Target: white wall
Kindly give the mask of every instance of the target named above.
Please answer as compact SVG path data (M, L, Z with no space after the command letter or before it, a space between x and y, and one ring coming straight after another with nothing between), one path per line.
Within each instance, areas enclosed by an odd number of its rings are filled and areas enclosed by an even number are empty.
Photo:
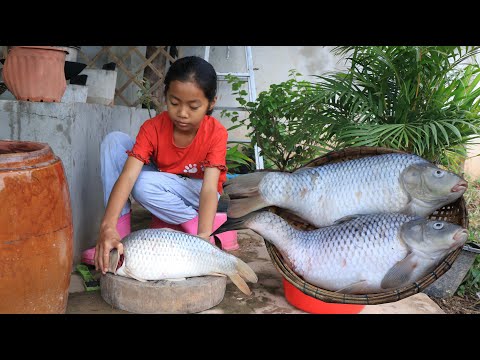
M330 71L337 71L345 69L343 62L339 58L334 56L330 51L332 47L314 46L253 46L252 50L254 65L258 70L255 70L255 79L258 93L268 89L271 84L283 82L289 79L288 75L289 69L295 69L300 73L304 75L305 80L314 81L313 75L320 75Z
M330 51L332 47L314 46L252 46L252 57L255 85L257 96L260 92L268 90L271 85L289 80L289 70L294 69L303 74L305 80L315 81L313 75L320 75L330 71L336 71L345 69L343 62L339 62L340 58L333 55ZM230 72L247 72L245 46L210 46L209 61L214 66L216 71L221 73ZM239 104L231 94L231 86L225 82L219 82L217 106L238 106ZM179 47L180 56L195 55L205 57L205 46L189 46L187 47ZM229 132L229 141L249 141L245 128L239 128ZM228 128L233 125L228 118L222 118L219 111L214 111L213 115L218 119Z

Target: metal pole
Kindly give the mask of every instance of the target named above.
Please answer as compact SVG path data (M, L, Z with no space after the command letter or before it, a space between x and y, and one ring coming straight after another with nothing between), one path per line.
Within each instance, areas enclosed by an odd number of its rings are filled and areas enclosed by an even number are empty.
M251 102L255 102L257 95L256 96L255 80L253 66L253 61L252 54L250 45L245 47L247 68L249 75L249 79L248 83L249 87L249 98ZM261 149L256 143L254 147L256 170L264 169L264 165L263 158L260 154Z

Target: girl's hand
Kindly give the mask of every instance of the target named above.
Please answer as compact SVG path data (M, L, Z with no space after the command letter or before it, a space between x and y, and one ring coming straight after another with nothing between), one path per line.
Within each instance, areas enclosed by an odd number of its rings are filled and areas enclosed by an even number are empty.
M123 254L123 245L120 241L121 239L119 234L115 227L106 227L100 231L100 236L97 242L95 256L95 270L101 270L103 275L108 271L109 263L109 259L110 251L115 248L117 249L120 255Z
M203 238L205 240L209 241L210 237L210 234L208 233L199 233L198 236Z

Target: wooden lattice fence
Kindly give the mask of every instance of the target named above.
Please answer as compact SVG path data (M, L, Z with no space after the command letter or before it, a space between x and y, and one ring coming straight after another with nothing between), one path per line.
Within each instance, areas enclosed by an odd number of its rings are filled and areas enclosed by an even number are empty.
M163 83L167 62L174 62L175 58L170 54L173 53L171 46L103 46L97 51L91 52L92 47L88 48L81 48L78 52L77 61L87 64L87 68L101 68L104 63L115 62L117 69L117 82L115 92L114 104L135 107L141 106L154 109L158 112L162 111L165 107L163 96Z

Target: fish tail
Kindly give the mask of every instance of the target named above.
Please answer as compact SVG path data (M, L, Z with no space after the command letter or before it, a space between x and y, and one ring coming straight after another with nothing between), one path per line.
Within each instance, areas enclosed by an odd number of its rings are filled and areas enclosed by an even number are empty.
M254 196L249 198L240 199L236 199L230 200L227 210L227 214L229 217L236 218L241 217L245 215L263 208L270 205L270 204L265 201L259 194L258 196Z
M231 280L244 294L249 295L251 294L251 291L245 280L250 282L255 283L259 280L258 279L254 271L244 262L241 259L237 258L236 269L235 273L228 275Z
M234 218L227 216L227 220L218 228L213 232L210 236L216 235L224 232L234 230L246 229L250 228L244 223L249 219L251 218L256 214L254 211L253 213L249 213L241 217L235 218Z
M223 186L224 191L228 194L231 199L236 198L242 198L247 197L258 194L258 188L259 184L265 175L269 173L267 170L262 172L256 172L248 174L243 174L239 176L233 178L226 181Z
M265 175L270 172L255 172L257 173L245 174L236 177L225 182L223 189L230 199L227 211L228 216L236 218L270 205L261 195L259 192L259 185Z
M247 264L242 260L238 258L237 259L237 263L236 268L241 277L245 279L250 282L255 283L258 281L257 275L255 273L248 264Z

